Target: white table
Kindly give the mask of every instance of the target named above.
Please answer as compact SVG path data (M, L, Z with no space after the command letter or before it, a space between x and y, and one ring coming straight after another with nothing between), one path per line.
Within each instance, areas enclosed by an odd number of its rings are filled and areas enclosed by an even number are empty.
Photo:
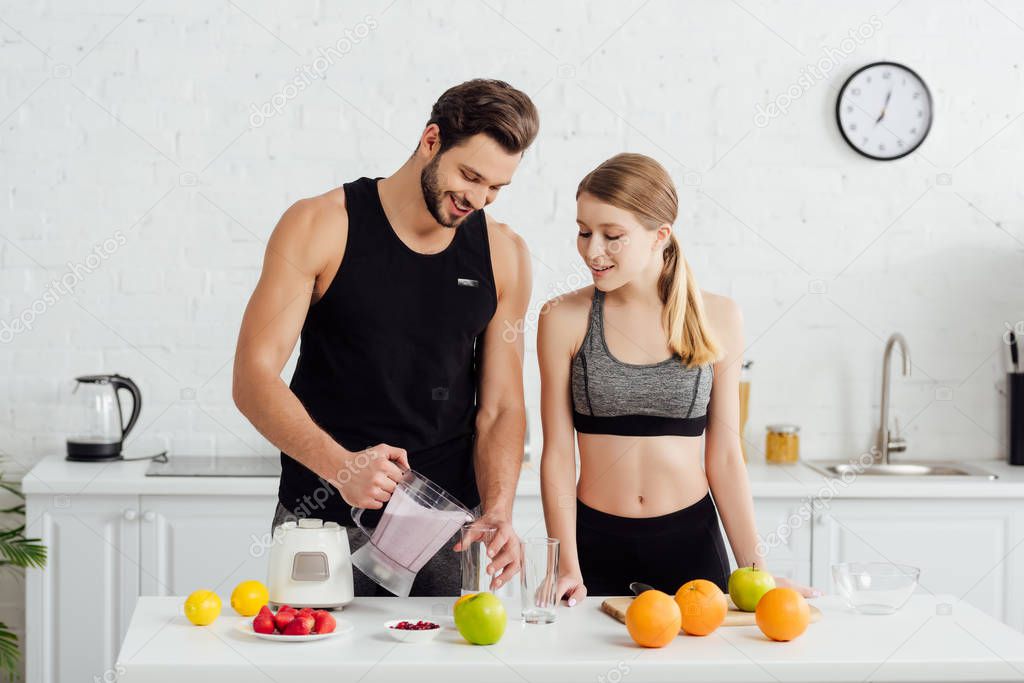
M1024 636L951 596L917 595L901 612L890 616L864 616L846 610L836 595L814 600L824 616L790 644L768 641L755 626L721 628L705 638L682 636L663 649L644 649L633 644L623 626L599 611L600 598L591 597L573 608L560 607L556 624L535 627L511 619L503 639L493 647L467 645L450 624L451 598L359 598L336 617L354 623L354 632L314 643L270 643L236 631L241 619L228 606L211 627L194 627L182 616L180 597L142 597L138 602L114 672L121 683L307 681L478 681L497 682L568 681L774 681L1024 681ZM428 617L447 626L431 644L398 643L383 630L383 622L393 618Z

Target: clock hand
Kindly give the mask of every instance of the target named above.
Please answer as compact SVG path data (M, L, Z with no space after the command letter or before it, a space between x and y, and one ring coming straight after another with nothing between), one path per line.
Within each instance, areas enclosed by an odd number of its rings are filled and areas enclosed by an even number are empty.
M875 122L876 125L883 120L887 106L890 100L892 93L892 89L890 89L887 94L885 101L883 105L882 111L878 117Z

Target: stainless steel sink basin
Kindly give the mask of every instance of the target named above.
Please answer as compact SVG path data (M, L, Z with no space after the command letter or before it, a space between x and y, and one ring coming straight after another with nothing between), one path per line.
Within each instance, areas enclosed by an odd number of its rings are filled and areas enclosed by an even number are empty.
M805 465L818 472L827 476L881 476L902 477L913 476L997 479L996 475L976 466L957 462L917 461L908 461L896 463L862 465L854 461L804 461Z

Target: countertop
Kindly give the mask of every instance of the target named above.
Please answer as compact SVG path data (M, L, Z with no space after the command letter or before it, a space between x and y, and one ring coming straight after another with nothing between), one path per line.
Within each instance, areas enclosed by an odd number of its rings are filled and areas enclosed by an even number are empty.
M915 595L898 614L886 616L862 616L846 609L836 595L813 600L824 614L802 636L788 643L770 642L756 626L720 628L706 637L680 636L663 649L644 649L633 644L622 624L599 612L600 597L589 597L573 608L560 607L555 624L537 626L510 619L504 638L494 646L480 647L464 643L447 617L432 617L447 627L432 643L400 644L382 630L385 620L448 614L455 598L359 598L335 616L354 625L353 631L327 640L305 643L268 642L235 630L245 618L235 615L226 604L221 617L209 627L191 626L181 613L183 597L142 597L138 602L115 669L120 683L173 683L216 680L220 683L263 681L486 681L490 683L536 681L778 681L1020 681L1024 680L1024 636L951 596Z
M998 475L997 480L945 478L860 476L847 483L837 479L829 479L800 463L788 465L769 465L752 460L747 466L751 490L754 498L798 498L827 495L845 498L1024 498L1024 467L1013 467L1002 461L968 461ZM45 458L23 476L22 484L25 494L103 495L108 494L151 495L276 495L279 479L271 477L145 477L148 461L96 463L69 462L60 454ZM536 463L526 463L516 491L520 497L539 496L539 475Z

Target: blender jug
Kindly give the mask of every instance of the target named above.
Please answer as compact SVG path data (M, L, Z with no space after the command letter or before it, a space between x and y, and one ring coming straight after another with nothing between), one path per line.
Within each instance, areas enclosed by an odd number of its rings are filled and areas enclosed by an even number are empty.
M373 529L367 529L361 522L362 508L352 508L352 519L370 539L351 556L352 564L377 583L399 597L408 597L417 573L460 529L463 524L473 520L472 513L441 488L421 475L408 469L383 509L379 524Z

